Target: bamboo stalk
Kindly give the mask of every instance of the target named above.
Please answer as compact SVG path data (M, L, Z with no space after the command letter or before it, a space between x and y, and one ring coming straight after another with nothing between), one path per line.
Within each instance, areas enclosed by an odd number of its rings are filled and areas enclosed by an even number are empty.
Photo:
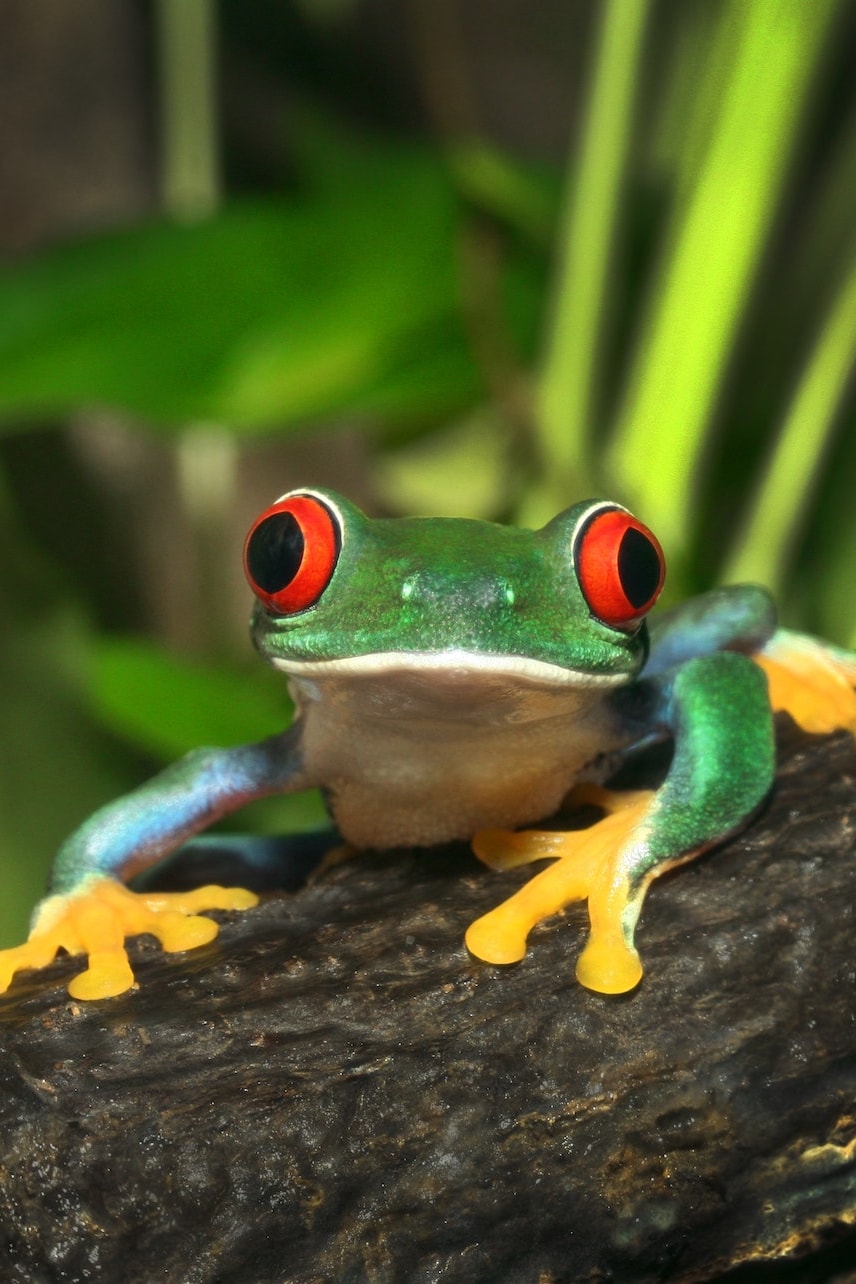
M174 217L190 220L204 217L214 212L220 201L220 175L216 94L216 13L214 0L157 0L156 9L161 135L161 190L164 207Z
M571 473L586 473L604 310L608 296L609 269L632 130L633 108L649 0L610 0L604 4L596 56L582 135L572 151L568 167L566 206L559 232L557 276L553 309L536 396L539 445L546 474L556 489L564 489Z
M671 548L683 547L692 521L696 482L712 417L779 200L811 83L835 5L833 0L764 0L764 4L733 0L722 7L723 32L735 52L723 69L718 118L696 178L676 216L608 454L608 469L622 491L644 514Z
M836 423L837 416L856 363L856 259L855 255L800 379L760 485L749 505L750 516L735 544L735 550L723 571L724 581L757 580L777 591L782 585L795 540L806 519Z

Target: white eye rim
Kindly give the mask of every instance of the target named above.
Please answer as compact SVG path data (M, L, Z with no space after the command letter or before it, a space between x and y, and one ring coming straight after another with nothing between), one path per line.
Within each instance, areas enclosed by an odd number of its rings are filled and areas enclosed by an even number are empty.
M586 529L600 512L615 511L624 513L633 519L634 515L626 506L614 501L605 500L594 502L581 513L574 524L569 536L573 566L576 574L578 565L578 549L580 540Z
M269 505L271 508L290 499L304 497L313 499L322 504L330 513L337 526L339 542L339 552L344 547L346 528L346 524L343 512L339 505L329 492L308 487L297 487L282 494Z

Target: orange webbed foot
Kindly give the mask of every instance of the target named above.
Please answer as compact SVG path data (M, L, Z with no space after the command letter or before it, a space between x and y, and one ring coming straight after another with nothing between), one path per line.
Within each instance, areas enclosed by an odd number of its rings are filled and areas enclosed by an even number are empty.
M571 831L485 831L475 836L472 846L479 857L494 868L507 869L544 858L554 861L498 907L474 922L466 932L466 946L475 956L487 962L502 964L517 962L525 956L528 933L538 923L576 901L587 900L591 927L588 942L577 964L577 977L585 987L604 993L622 993L635 987L643 973L633 942L633 930L645 887L630 877L635 849L634 838L644 825L652 807L652 791L616 792L586 785L574 792L573 802L596 804L608 814L587 829Z
M826 734L845 728L856 738L856 657L805 635L781 630L752 658L767 674L771 707L776 711L786 711L802 729L812 734Z
M72 979L67 988L71 997L88 1000L118 996L132 987L135 981L125 945L126 938L143 933L154 935L166 952L184 951L210 942L219 933L218 923L197 911L212 909L246 909L258 903L258 897L247 889L210 886L186 892L162 893L136 893L112 878L93 877L74 891L48 897L37 910L28 939L23 945L0 951L0 994L6 991L18 971L47 966L61 950L71 955L87 955L89 965Z

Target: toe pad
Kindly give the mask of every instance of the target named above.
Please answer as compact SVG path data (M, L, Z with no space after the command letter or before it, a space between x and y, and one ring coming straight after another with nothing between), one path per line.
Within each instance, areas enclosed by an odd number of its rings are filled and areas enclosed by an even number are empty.
M126 938L141 934L153 934L166 952L184 951L211 942L219 931L217 923L197 912L204 909L245 909L257 904L258 897L245 889L210 886L188 892L166 893L135 893L113 878L92 878L75 891L50 897L39 906L27 943L0 952L0 994L8 988L15 974L24 969L46 967L61 950L72 955L88 955L88 967L69 982L68 993L77 999L111 998L131 988L135 981L125 945Z

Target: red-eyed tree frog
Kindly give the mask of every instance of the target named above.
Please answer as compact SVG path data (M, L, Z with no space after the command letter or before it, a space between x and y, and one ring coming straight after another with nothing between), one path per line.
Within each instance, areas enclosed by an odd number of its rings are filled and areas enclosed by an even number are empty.
M604 993L628 992L643 975L633 937L646 889L655 877L737 831L763 801L774 779L773 709L786 708L807 730L856 729L856 656L775 628L773 606L765 590L750 585L715 590L647 622L664 581L664 558L655 536L620 504L600 500L577 503L536 532L467 519L371 519L333 492L307 489L281 496L252 526L245 545L245 570L256 599L251 633L262 656L286 675L296 707L295 721L280 735L242 747L196 750L137 790L97 811L63 845L54 864L51 895L37 907L27 943L0 953L0 990L22 969L44 967L60 950L89 957L68 988L75 998L104 998L122 993L135 983L124 942L135 933L153 933L170 952L211 941L219 928L201 909L250 907L257 897L242 888L203 887L188 893L141 893L124 885L220 818L254 798L321 786L341 838L354 848L372 849L471 841L478 857L499 868L547 858L552 862L502 905L470 925L465 943L476 958L501 965L522 959L531 928L575 900L587 899L591 930L576 967L582 985ZM675 742L671 766L657 791L629 794L607 792L602 782L640 748L667 738ZM587 831L515 831L552 814L574 786L607 814Z

